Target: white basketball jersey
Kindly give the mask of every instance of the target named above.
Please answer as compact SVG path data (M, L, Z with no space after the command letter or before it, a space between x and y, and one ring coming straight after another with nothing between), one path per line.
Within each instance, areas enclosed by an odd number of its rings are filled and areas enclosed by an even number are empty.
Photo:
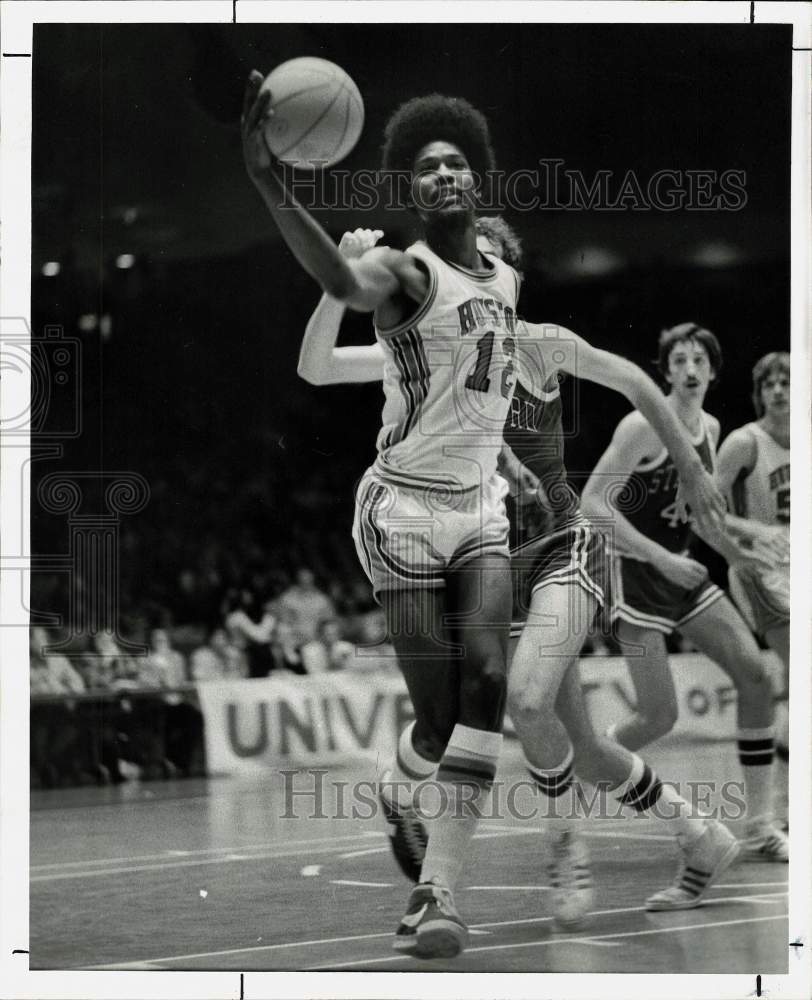
M734 511L738 516L750 518L769 525L781 524L790 525L790 450L779 444L755 421L745 427L756 440L756 463L748 475L742 474L733 485L732 492Z
M495 472L505 422L516 382L515 331L519 277L512 268L489 254L490 272L479 273L441 259L422 241L406 250L424 263L430 280L426 300L409 319L389 329L376 328L376 336L385 353L383 426L377 441L379 471L405 485L425 486L429 483L465 489L487 482Z

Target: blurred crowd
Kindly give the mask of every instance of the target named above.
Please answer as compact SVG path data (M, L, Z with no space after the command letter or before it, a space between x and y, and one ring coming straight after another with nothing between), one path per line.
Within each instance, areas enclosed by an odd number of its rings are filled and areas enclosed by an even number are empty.
M139 630L128 631L126 639L105 631L90 637L71 637L67 631L32 627L30 635L31 695L76 694L86 692L175 689L198 682L235 678L259 678L280 673L310 675L353 667L356 645L376 646L386 638L382 612L373 609L339 618L335 600L317 586L311 569L303 567L296 572L295 581L275 597L262 601L248 587L227 592L216 627L210 629L193 621L175 628L155 628L149 631L143 648L138 648L144 634Z

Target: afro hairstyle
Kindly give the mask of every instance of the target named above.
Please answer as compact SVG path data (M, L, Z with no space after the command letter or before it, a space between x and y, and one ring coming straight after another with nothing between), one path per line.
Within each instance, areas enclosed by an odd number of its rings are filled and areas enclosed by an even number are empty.
M495 170L495 158L488 124L484 116L465 99L432 94L426 96L413 98L398 107L385 126L382 154L382 168L384 172L412 172L415 158L418 152L431 142L444 141L454 144L463 152L472 171L480 181Z

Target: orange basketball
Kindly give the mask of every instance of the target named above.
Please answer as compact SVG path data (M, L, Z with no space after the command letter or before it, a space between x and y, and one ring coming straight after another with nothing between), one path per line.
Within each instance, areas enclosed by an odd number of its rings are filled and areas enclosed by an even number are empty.
M364 107L360 92L354 82L341 67L324 59L313 57L300 57L285 62L275 68L263 82L261 90L270 90L272 114L265 125L265 135L269 148L279 160L297 167L309 169L333 165L349 154L359 139L364 123Z

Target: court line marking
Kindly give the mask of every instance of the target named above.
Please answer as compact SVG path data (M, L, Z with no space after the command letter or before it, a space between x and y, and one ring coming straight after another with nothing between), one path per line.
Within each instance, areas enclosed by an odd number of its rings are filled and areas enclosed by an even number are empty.
M475 885L473 886L462 886L458 891L485 891L489 890L494 891L548 891L552 887L545 885Z
M387 888L393 887L393 883L368 882L364 881L347 880L338 879L340 880L331 880L331 884L340 885Z
M273 951L289 948L308 947L393 937L393 931L386 931L346 936L252 946L195 953L178 954L156 958L148 958L127 963L109 963L81 968L89 970L132 969L140 968L145 962L154 963L161 963L230 956L231 955ZM543 916L473 924L468 930L479 930L553 922L554 918L548 915ZM589 912L589 918L608 916L626 913L646 913L644 905ZM723 897L711 901L717 903L738 901L740 897Z
M710 927L729 926L778 920L788 920L788 915L780 915L746 918L724 921L717 921L663 928L652 928L639 931L619 932L601 935L593 935L588 940L576 936L547 939L543 941L523 942L495 945L485 945L466 949L465 955L499 950L522 949L534 947L543 947L590 940L594 943L613 938L623 938L698 930L704 930ZM353 962L326 964L306 967L303 971L331 970L399 961L410 956L397 955L393 956L387 955L376 959L366 959Z
M335 841L340 838L323 838L328 842L322 844L315 841L301 841L301 846L293 850L279 850L247 855L238 855L227 853L247 848L216 849L224 856L203 858L178 859L177 855L160 855L163 861L158 863L110 868L88 868L84 870L46 872L30 876L29 882L53 881L80 878L88 878L204 865L232 863L236 861L256 861L299 856L309 854L329 854L344 851L346 846L336 846ZM528 831L518 828L514 831L476 834L474 839L487 839L520 836L536 835L536 831ZM384 832L378 833L368 832L365 836L386 836ZM273 842L283 847L285 842ZM65 863L65 867L69 864L77 865L82 863ZM358 839L349 835L345 839ZM381 848L382 853L389 848Z
M582 831L582 836L600 839L645 840L676 843L676 837L665 834L656 834L628 832L617 831L617 833L606 831Z
M145 962L160 963L214 957L223 957L229 955L320 945L328 945L356 941L371 940L381 938L392 938L392 931L292 942L283 942L274 944L239 948L145 959L129 963L109 963L87 968L96 970L107 969L125 969L141 967ZM477 930L535 923L549 922L554 919L550 916L544 916L514 920L491 922L472 925L468 930ZM621 913L643 911L641 906L592 912L591 917Z
M204 858L159 864L132 866L94 870L53 873L33 875L29 878L29 883L110 876L151 871L161 871L177 868L213 865L252 861L263 861L291 857L300 858L303 852L299 849L289 851L278 851L242 856L231 855L213 858ZM331 847L325 845L312 848L311 854L335 854L343 850L343 847Z
M276 845L291 846L301 846L303 854L312 846L320 844L334 844L344 841L352 841L361 838L379 838L387 836L383 831L363 831L356 834L319 838L306 838L296 841L273 841L250 845L234 845L191 850L168 850L159 854L49 863L30 866L30 872L43 872L85 867L90 868L112 864L119 865L130 862L166 861L169 868L175 859L186 861L200 856L251 851L267 851ZM542 831L532 828L502 825L487 826L475 835L474 839L491 839L504 836L534 836L543 837ZM584 831L583 836L606 839L629 839L673 841L673 837L665 835L628 832Z
M296 841L272 841L251 845L234 845L191 850L168 850L159 854L100 859L90 859L82 861L62 862L34 865L30 867L31 872L92 865L119 864L127 862L169 860L175 857L192 857L210 854L266 850L276 845L286 846L299 845L306 847L313 844L335 844L336 842L357 840L362 837L368 838L373 837L377 838L387 836L383 831L365 831L357 834L318 838L306 838Z
M339 855L339 859L346 859L364 856L367 855L387 852L391 849L387 846L379 847L365 849L351 852Z
M711 888L718 889L764 887L783 887L788 886L788 882L757 882L753 883L742 883L720 884L715 884Z

